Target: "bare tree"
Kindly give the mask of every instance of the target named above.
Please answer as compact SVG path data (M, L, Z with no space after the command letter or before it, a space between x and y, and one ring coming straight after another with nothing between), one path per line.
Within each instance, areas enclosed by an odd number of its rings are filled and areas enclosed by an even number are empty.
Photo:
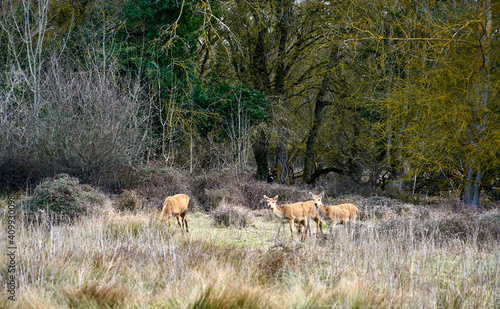
M34 112L32 114L36 119L40 110L42 109L42 98L41 96L43 68L44 64L43 52L44 44L47 28L49 0L41 0L37 1L29 0L20 0L20 8L16 2L9 2L2 13L0 20L0 26L7 35L9 44L9 53L13 60L11 69L13 74L20 77L24 82L32 94L32 107Z

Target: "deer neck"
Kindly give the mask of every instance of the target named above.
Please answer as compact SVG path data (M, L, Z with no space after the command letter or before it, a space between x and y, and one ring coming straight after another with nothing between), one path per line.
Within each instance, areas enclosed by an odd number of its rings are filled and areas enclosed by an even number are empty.
M276 205L276 206L272 211L275 216L282 220L286 220L285 217L284 211L282 206L280 206Z
M319 206L317 207L317 211L319 214L323 219L327 219L327 213L323 203L321 202Z

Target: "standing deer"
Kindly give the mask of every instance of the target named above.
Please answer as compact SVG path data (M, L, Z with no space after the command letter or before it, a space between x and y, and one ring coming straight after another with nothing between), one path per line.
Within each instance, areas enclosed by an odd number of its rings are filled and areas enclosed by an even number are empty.
M315 206L314 201L315 200L311 200L303 203L309 207L309 214L308 212L309 217L315 221L316 225L316 227L317 235L322 234L323 234L322 227L323 226L322 224L320 215Z
M338 223L345 223L349 222L351 217L349 209L352 208L348 204L344 204L333 206L326 206L326 208L322 202L322 198L324 197L324 192L319 195L315 195L309 192L313 199L318 212L329 224L329 231L331 235L334 226ZM354 205L350 204L353 207L357 209Z
M188 195L184 194L178 194L171 196L167 197L164 203L162 213L160 219L164 219L167 222L172 215L176 217L182 233L184 233L184 228L188 234L189 233L187 219L186 214L187 216L187 208L190 200Z
M264 197L267 201L268 206L271 210L274 215L280 220L281 224L284 224L288 222L290 227L291 235L293 242L293 230L294 222L298 223L305 227L305 230L302 236L303 241L309 228L308 217L309 207L302 202L290 204L286 204L282 206L277 206L278 194L274 198L270 198L265 195ZM281 225L278 228L278 237L281 227Z
M355 223L356 219L358 215L359 210L358 209L354 204L350 203L343 203L345 204L340 204L335 206L337 207L348 210L349 214L349 221L353 223ZM313 200L319 199L320 201L324 196L324 192L322 192L319 196L312 194L314 193L309 192L309 193L313 198Z

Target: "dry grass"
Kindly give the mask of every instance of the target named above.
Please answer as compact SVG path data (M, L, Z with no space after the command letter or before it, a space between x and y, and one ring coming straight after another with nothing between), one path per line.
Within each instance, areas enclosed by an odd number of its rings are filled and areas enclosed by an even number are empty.
M492 226L490 230L471 228L470 237L457 237L440 229L433 230L432 237L417 237L416 231L426 227L427 221L418 220L420 214L403 216L395 211L390 220L382 221L376 216L367 216L353 228L337 226L332 235L325 238L309 238L305 243L289 242L289 235L282 235L275 240L277 223L259 212L255 215L253 223L245 228L215 226L213 216L200 213L189 213L190 235L182 235L175 224L166 225L150 212L124 213L109 213L105 216L85 217L71 225L55 226L51 229L30 225L19 225L16 232L17 250L17 302L7 301L5 290L0 291L0 308L318 308L385 308L389 307L431 308L442 307L465 308L498 308L500 301L500 251L498 237L477 237L494 230L499 214L495 209L462 223L470 227L478 226L478 221ZM5 286L7 257L4 253L0 257L1 286ZM1 247L5 249L6 227L3 219L0 231ZM392 228L387 228L388 221L400 218ZM457 213L456 220L467 218Z

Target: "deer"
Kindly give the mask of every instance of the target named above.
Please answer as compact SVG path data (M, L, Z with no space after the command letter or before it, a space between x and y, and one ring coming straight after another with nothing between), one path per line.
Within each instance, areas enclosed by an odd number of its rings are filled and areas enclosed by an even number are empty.
M330 223L329 230L330 234L331 234L334 226L338 223L346 223L350 221L351 214L349 210L351 207L346 204L338 205L335 206L331 205L325 207L321 200L324 196L324 192L319 195L315 195L309 192L313 198L317 211L323 218L325 220ZM353 207L357 209L354 205L350 204Z
M305 236L309 228L308 219L309 207L302 202L295 203L291 204L287 204L280 206L277 205L278 195L273 198L267 197L265 194L263 198L267 200L267 204L269 208L276 217L280 220L281 224L278 228L277 238L279 235L282 224L289 223L291 234L292 240L293 242L293 227L295 222L300 224L306 228L302 236L302 241L305 241Z
M170 196L165 199L163 206L163 208L160 219L164 219L166 223L172 215L176 217L182 233L184 234L184 229L189 234L187 219L186 214L187 216L187 209L190 199L188 195L184 194L175 194L177 195Z
M308 216L310 220L311 219L316 223L316 227L317 235L321 234L323 233L322 229L323 225L321 219L321 218L315 206L314 201L315 200L310 200L303 203L309 208ZM301 228L300 224L297 226L299 233ZM311 222L308 222L309 227ZM310 227L309 229L309 233L311 232Z
M343 203L345 204L340 204L335 206L337 207L348 210L349 212L349 222L355 223L356 219L358 215L359 210L358 209L354 204L350 203ZM318 196L314 195L313 193L309 192L309 194L313 197L313 201L319 198L320 201L324 196L324 192L323 192Z

